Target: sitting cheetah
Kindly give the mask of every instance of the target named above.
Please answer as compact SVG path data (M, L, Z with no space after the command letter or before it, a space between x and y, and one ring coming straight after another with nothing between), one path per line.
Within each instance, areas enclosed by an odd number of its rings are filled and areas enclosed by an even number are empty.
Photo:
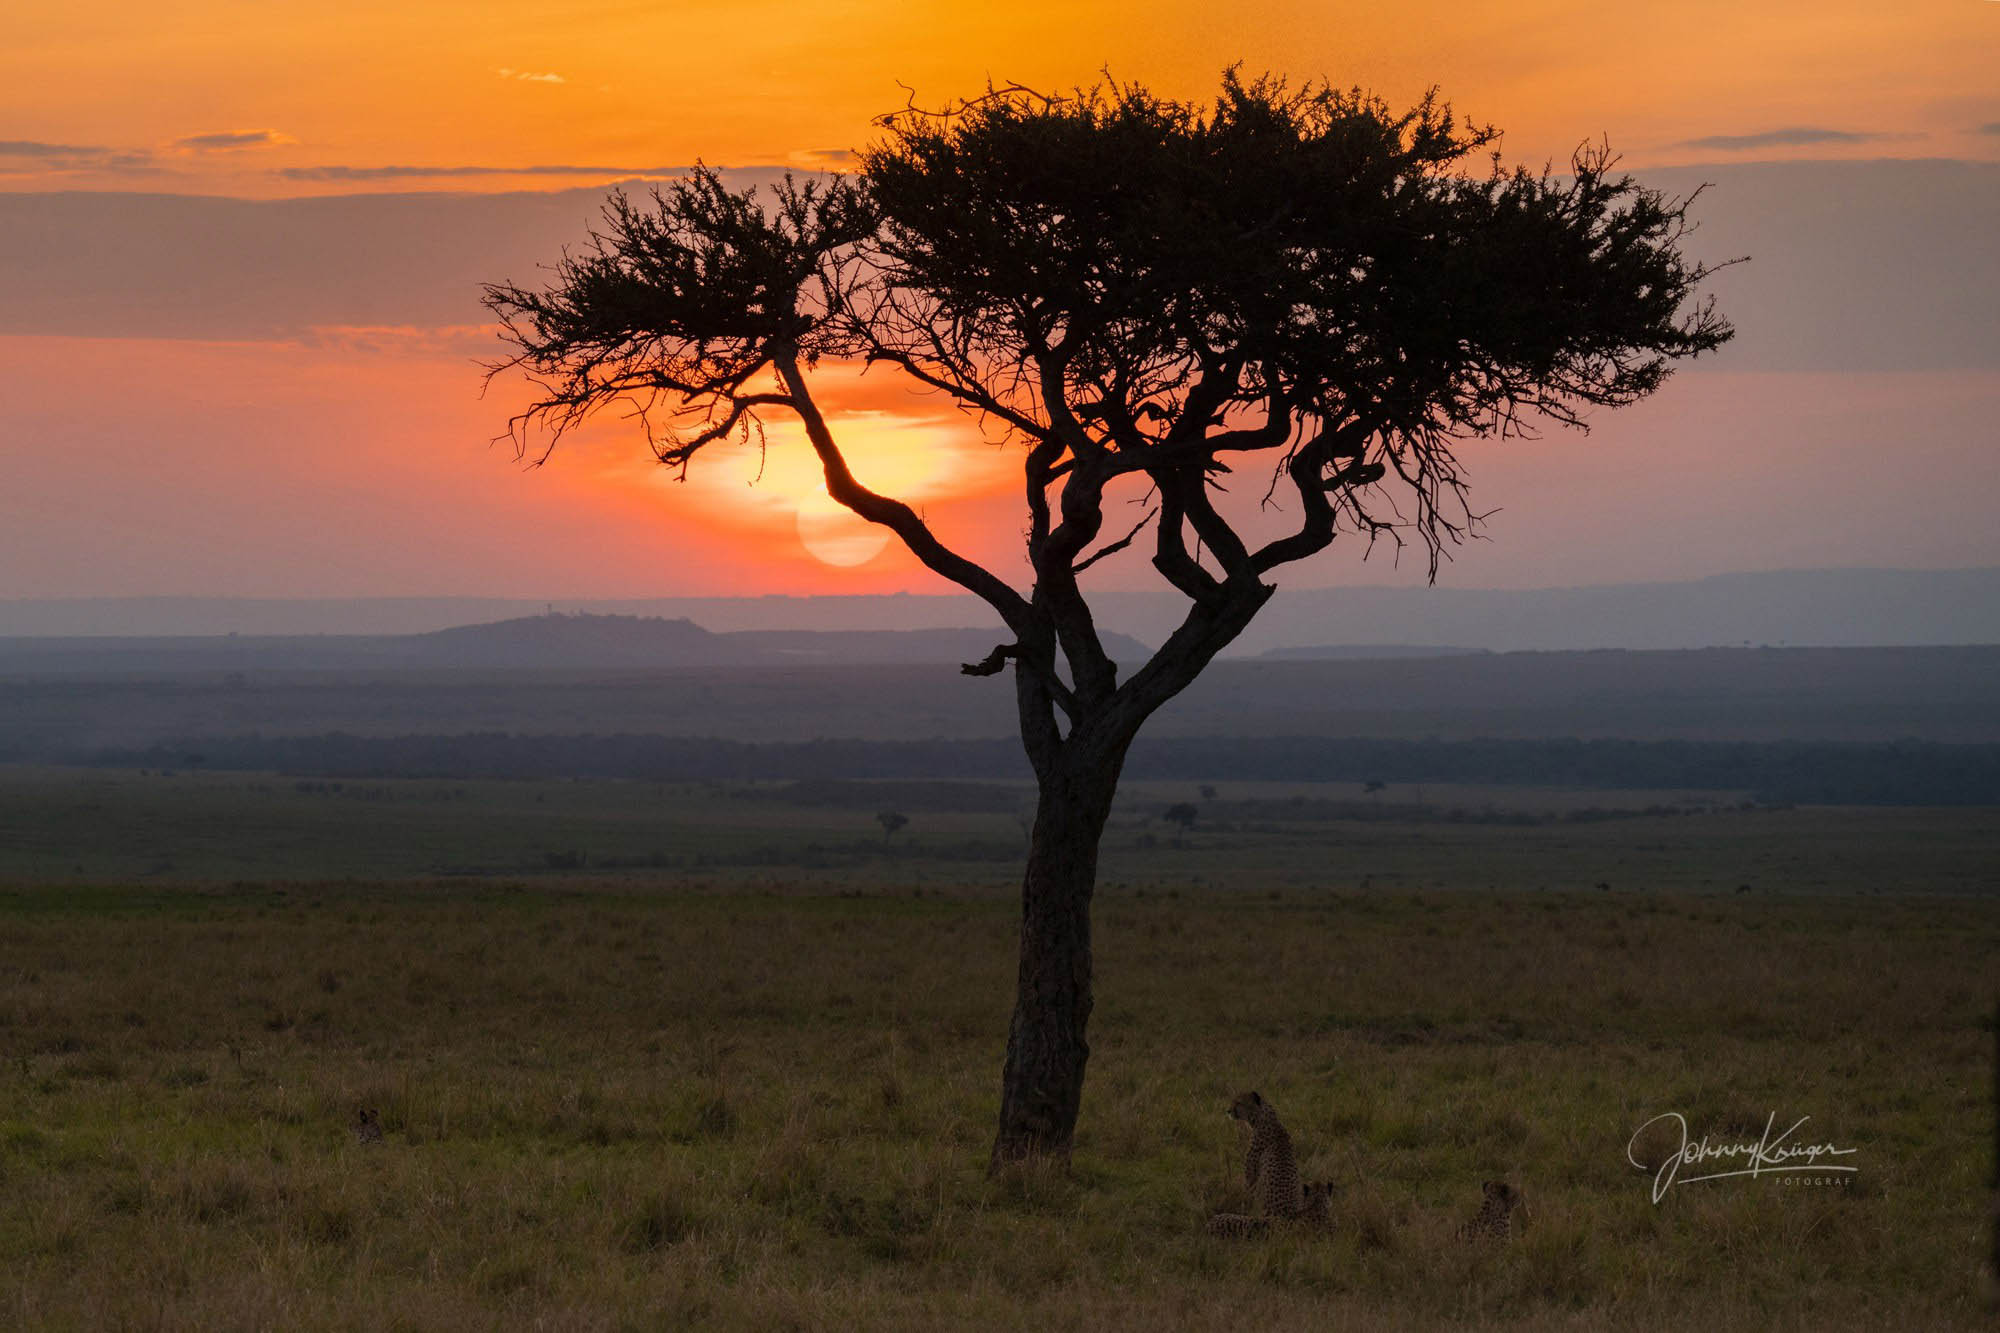
M1504 1181L1490 1180L1483 1183L1484 1202L1473 1220L1457 1229L1456 1235L1462 1240L1509 1239L1512 1229L1512 1213L1522 1200L1519 1191Z
M358 1111L352 1129L357 1143L368 1144L380 1142L383 1135L377 1112L368 1108L363 1108Z
M1247 1124L1252 1134L1245 1160L1245 1180L1255 1214L1292 1219L1304 1211L1305 1201L1291 1138L1279 1119L1274 1108L1255 1091L1240 1094L1232 1103L1228 1115Z
M1219 1237L1244 1238L1266 1234L1270 1229L1274 1218L1222 1212L1209 1218L1205 1226L1205 1234ZM1304 1187L1304 1208L1295 1219L1278 1219L1301 1223L1315 1230L1331 1230L1330 1202L1333 1188L1331 1181L1309 1182Z

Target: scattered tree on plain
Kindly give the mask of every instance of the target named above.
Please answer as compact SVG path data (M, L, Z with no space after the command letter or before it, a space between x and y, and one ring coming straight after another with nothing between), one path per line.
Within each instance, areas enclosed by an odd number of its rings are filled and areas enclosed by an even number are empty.
M944 110L891 113L854 174L737 193L705 169L641 202L615 195L589 248L562 258L545 288L493 285L486 296L515 351L496 368L524 370L540 393L512 428L522 447L543 449L602 406L636 404L659 461L680 470L714 446L763 447L763 420L787 414L801 422L834 501L893 532L925 567L987 601L1010 637L968 674L1012 673L1021 734L1040 792L1024 878L1019 967L993 1160L1069 1152L1083 1088L1092 997L1090 910L1099 845L1128 748L1146 718L1193 680L1273 596L1272 573L1349 536L1421 548L1431 568L1478 525L1455 451L1463 444L1638 401L1661 386L1673 361L1719 347L1731 327L1693 292L1709 270L1680 254L1689 208L1616 174L1606 150L1580 150L1568 174L1467 166L1498 134L1462 123L1434 96L1399 114L1372 96L1230 73L1212 107L1172 102L1135 85L1106 85L1060 99L1009 86ZM858 479L813 386L827 362L888 366L956 402L1021 451L1030 587L1020 589L952 547L908 504ZM1103 558L1135 547L1187 602L1184 618L1149 661L1122 678L1102 644L1080 576ZM1282 525L1231 512L1238 477L1279 512ZM1144 501L1138 522L1109 524L1107 506Z

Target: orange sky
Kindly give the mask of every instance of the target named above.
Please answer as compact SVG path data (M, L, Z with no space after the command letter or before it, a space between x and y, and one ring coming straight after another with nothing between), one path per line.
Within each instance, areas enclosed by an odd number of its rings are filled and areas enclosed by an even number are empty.
M872 116L901 102L903 83L931 102L976 89L989 75L1052 89L1091 79L1102 65L1181 96L1206 96L1226 62L1363 84L1400 103L1437 83L1471 116L1501 124L1516 157L1564 157L1579 139L1608 133L1635 165L1715 156L1689 141L1802 129L1856 138L1757 147L1759 155L2000 157L2000 135L1978 131L1999 117L2000 7L1990 0L1918 0L1914 3L1705 0L1654 6L1553 1L1216 5L1205 0L926 5L900 2L618 4L353 0L337 5L270 4L267 0L185 0L169 5L79 1L11 9L0 54L0 134L13 141L94 150L57 161L11 160L9 187L110 186L284 193L353 185L298 178L318 168L586 166L641 168L681 163L784 164L864 142ZM455 186L519 184L519 177L458 177Z
M1362 84L1401 104L1435 83L1467 114L1505 128L1507 155L1537 163L1602 134L1639 170L1697 163L1914 158L2000 163L2000 3L1459 4L1028 3L996 8L838 1L820 4L350 3L327 7L202 0L165 6L84 2L10 12L0 52L0 192L103 191L264 199L384 191L562 190L683 163L819 166L868 138L870 116L900 104L908 84L926 104L975 91L990 77L1057 89L1110 69L1177 96L1206 97L1225 63ZM0 328L10 484L0 496L0 598L131 593L641 595L941 588L812 498L813 473L782 429L764 466L721 459L680 486L652 467L634 431L608 421L533 472L490 446L514 389L479 399L476 279L528 278L523 265L582 235L590 210L564 199L565 214L521 248L437 239L436 266L466 265L431 305L389 329L335 330L299 305L333 253L309 237L292 253L238 254L197 220L168 240L146 201L78 253L79 285L142 249L150 266L204 274L188 291L148 296L125 274L16 318L49 226L0 256ZM1470 550L1445 577L1463 586L1676 577L1783 565L2000 563L1970 496L1990 492L1997 357L1963 310L1941 353L1845 355L1810 342L1829 319L1807 296L1860 278L1837 236L1794 247L1754 232L1761 268L1742 285L1717 287L1743 335L1725 356L1594 435L1469 456L1480 500L1504 505L1493 543ZM835 387L861 477L910 498L985 559L1012 561L1021 526L1013 464L949 412L880 378ZM1891 278L1834 320L1877 321L1897 290L1985 293L1907 253L1871 257ZM1928 481L1859 490L1862 461L1921 420ZM337 287L411 286L407 258L357 245L340 250ZM1385 581L1336 549L1298 582ZM131 329L60 314L93 301L129 307ZM1912 236L1955 227L1953 203L1926 214ZM1142 586L1150 573L1130 560L1103 576ZM1698 492L1678 471L1695 454L1705 461Z

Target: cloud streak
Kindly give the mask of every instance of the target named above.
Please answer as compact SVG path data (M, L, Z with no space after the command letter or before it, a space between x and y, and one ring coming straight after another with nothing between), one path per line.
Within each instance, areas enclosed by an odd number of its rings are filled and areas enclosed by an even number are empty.
M495 70L500 77L516 81L549 84L563 84L568 81L561 75L551 72L539 72L521 71L503 67Z
M2000 121L1986 123L1978 127L1976 132L1988 135L2000 135Z
M68 145L34 141L0 140L0 157L49 158L101 154L106 151L102 146Z
M247 148L291 145L298 142L290 136L273 129L209 133L187 136L174 141L173 147L186 151L204 152L213 151L228 151Z
M834 170L853 165L857 160L857 155L849 148L830 149L823 148L795 150L789 154L789 159L796 164L817 170Z
M90 173L122 175L171 174L150 152L144 150L118 149L95 145L76 145L20 140L0 140L0 175L14 177Z
M491 166L474 178L372 177L283 191L298 197L257 201L210 195L18 190L14 174L0 177L0 256L32 256L32 262L0 263L0 334L223 339L299 338L310 326L435 328L478 319L481 283L531 278L565 247L581 244L620 173L507 176ZM1989 163L1896 160L1759 162L1746 158L1637 172L1645 184L1679 197L1708 181L1692 256L1712 263L1748 253L1754 261L1716 275L1721 307L1757 330L1722 353L1717 369L1856 371L1973 370L2000 374L2000 338L1991 315L2000 305L2000 268L1991 263L1991 220L2000 216L2000 167ZM726 169L729 188L769 187L783 167ZM925 405L896 401L885 391L874 409L907 416ZM282 187L273 162L252 156L260 176ZM1857 263L1856 255L1901 257L1896 263ZM40 159L0 159L45 171ZM682 169L665 168L654 179L673 179ZM644 195L643 176L626 193Z
M422 178L455 178L507 176L671 177L685 175L691 171L691 166L633 166L566 164L533 164L522 166L473 165L424 166L418 165L387 165L375 166L327 165L276 169L275 174L287 180L321 182L371 181Z
M1788 127L1743 135L1715 135L1683 141L1675 146L1733 151L1771 147L1863 142L1885 137L1878 134L1844 131L1821 127Z

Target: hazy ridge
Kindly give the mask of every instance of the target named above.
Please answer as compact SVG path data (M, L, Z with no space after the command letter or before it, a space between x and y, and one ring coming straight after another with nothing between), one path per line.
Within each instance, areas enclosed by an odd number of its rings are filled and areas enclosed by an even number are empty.
M1729 574L1693 581L1516 590L1377 586L1281 590L1228 652L1247 658L1281 649L1434 644L1507 651L1611 648L1662 649L1757 645L1870 646L2000 643L2000 567L1938 570L1836 569ZM881 596L780 596L538 601L496 598L239 599L205 598L51 599L0 601L0 637L408 635L546 611L690 619L710 632L958 629L999 625L989 608L971 596L897 594ZM1160 643L1184 613L1186 602L1174 593L1106 590L1092 594L1100 625L1147 643Z
M888 630L749 630L714 633L686 619L615 614L555 613L404 635L241 635L20 637L0 640L0 672L33 675L277 671L490 670L570 670L708 668L806 664L851 665L962 662L982 659L996 643L994 630L960 628ZM1110 635L1106 646L1119 660L1142 660L1147 649L1124 636Z
M1014 690L1007 678L972 679L944 660L914 665L804 664L603 670L134 671L107 675L13 675L0 690L0 760L45 760L201 738L241 736L616 735L725 738L737 742L1000 740L1017 747ZM1147 723L1146 737L1323 737L1461 740L1557 738L1722 742L1755 741L2000 743L2000 647L1968 647L1487 654L1430 658L1219 662Z

